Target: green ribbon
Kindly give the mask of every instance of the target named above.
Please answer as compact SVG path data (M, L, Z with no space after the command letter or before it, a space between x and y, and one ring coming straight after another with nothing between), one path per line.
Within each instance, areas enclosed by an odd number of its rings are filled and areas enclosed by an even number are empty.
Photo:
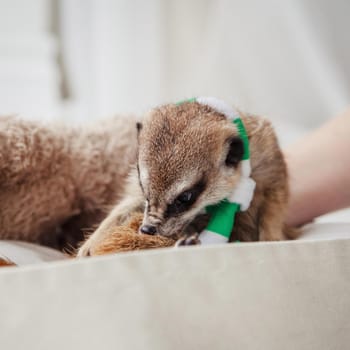
M206 212L210 214L210 219L208 224L205 230L219 234L226 237L229 241L229 239L234 226L236 213L240 210L240 205L236 203L232 203L225 199L217 204L206 207Z

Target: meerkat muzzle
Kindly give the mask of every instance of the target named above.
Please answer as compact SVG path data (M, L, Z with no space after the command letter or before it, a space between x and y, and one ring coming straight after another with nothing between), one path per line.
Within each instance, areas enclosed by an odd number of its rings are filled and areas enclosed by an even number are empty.
M140 228L140 232L146 234L153 235L157 233L157 229L156 226L150 225L142 225Z

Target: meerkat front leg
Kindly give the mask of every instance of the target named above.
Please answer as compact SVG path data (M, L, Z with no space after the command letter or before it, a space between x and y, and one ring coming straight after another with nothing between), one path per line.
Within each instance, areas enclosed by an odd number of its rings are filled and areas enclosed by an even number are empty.
M287 192L286 188L270 188L262 190L262 189L257 191L249 209L245 212L241 212L237 214L235 226L230 241L275 241L281 240L286 238L284 232L285 227L284 222L287 199Z
M130 175L128 184L126 188L126 195L112 210L99 226L84 243L79 249L77 256L80 257L93 255L94 250L98 247L108 234L112 234L115 227L123 224L129 218L132 213L144 211L145 201L143 194L138 183L136 172L133 170Z
M232 234L230 238L230 242L239 241L247 242L254 241L276 241L285 239L284 229L285 230L284 220L287 200L286 189L269 189L264 191L260 189L257 191L249 209L244 212L239 212L236 217L235 225Z
M271 191L266 195L264 203L260 210L259 227L259 241L276 241L286 239L284 232L284 222L287 202L286 195L284 191Z

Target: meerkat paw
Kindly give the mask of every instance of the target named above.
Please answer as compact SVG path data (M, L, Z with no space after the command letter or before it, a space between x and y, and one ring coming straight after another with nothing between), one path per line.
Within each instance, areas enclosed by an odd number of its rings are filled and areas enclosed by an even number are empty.
M98 244L95 240L90 238L86 241L84 243L78 250L76 257L80 258L83 257L88 257L94 255L93 253L96 246L97 248Z
M197 245L201 244L198 233L196 233L189 236L184 236L177 240L176 244L175 242L175 247L186 246Z

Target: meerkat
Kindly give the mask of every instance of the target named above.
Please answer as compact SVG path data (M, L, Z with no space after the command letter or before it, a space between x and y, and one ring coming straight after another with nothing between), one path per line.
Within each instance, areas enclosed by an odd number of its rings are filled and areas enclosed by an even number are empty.
M175 236L198 221L200 227L205 227L201 220L204 207L220 202L227 196L237 184L242 174L243 145L236 126L221 113L209 106L194 102L186 102L179 105L169 104L151 110L137 126L138 132L138 150L136 163L130 174L124 197L113 209L97 229L79 249L78 256L94 255L94 251L113 226L122 224L133 211L144 211L143 223L140 228L140 234L159 234L165 236ZM237 214L235 225L231 234L230 241L275 241L294 237L298 234L291 228L285 226L284 221L288 200L288 180L286 164L271 123L266 119L239 112L248 135L251 158L251 176L256 184L254 195L248 210Z

